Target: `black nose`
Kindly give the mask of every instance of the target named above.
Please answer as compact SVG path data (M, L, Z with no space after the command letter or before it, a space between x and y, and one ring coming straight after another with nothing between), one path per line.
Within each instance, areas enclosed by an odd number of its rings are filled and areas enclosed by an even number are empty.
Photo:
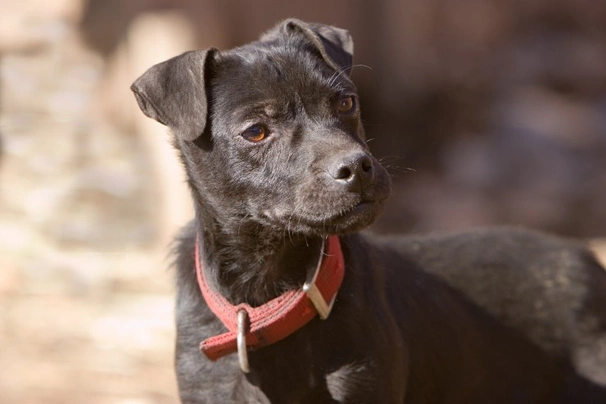
M329 168L329 173L335 181L346 187L349 192L361 192L363 188L373 181L374 177L374 169L373 162L370 156L363 152L358 152L347 156L335 159Z

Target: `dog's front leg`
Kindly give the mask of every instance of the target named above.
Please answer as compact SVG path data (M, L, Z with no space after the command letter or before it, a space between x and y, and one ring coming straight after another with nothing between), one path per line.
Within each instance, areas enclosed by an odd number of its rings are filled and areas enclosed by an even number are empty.
M214 362L207 359L199 350L200 336L217 327L217 333L222 331L219 324L209 323L209 319L204 317L204 310L195 309L191 310L181 304L178 308L177 325L177 337L175 357L175 365L181 402L189 404L212 403L232 403L236 404L245 403L266 404L270 402L259 389L249 383L244 374L240 369L235 355L231 355Z

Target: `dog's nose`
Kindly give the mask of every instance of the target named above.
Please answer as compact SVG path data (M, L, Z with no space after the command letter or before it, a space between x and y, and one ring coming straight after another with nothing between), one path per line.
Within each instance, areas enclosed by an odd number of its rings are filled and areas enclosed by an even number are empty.
M364 187L373 181L374 177L374 166L371 158L367 153L359 152L342 158L336 159L329 168L329 173L335 181L345 186L348 191L353 192L361 192Z

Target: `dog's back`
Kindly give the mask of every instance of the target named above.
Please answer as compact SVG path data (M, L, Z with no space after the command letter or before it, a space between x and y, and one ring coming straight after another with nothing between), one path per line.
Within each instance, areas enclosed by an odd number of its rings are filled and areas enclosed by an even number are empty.
M442 235L395 237L385 237L382 242L393 248L425 272L436 277L503 324L515 330L538 346L551 356L570 362L581 375L606 386L606 273L591 252L582 244L537 232L513 228L475 230L467 232Z
M580 243L528 230L507 228L485 229L447 235L413 236L389 241L400 251L415 258L424 269L441 279L475 303L510 326L523 331L533 341L549 352L564 356L574 341L583 333L603 332L606 325L606 311L599 309L606 307L606 278L604 270L590 251ZM595 350L595 355L601 356L606 363L606 339L600 352ZM606 364L602 381L606 382Z

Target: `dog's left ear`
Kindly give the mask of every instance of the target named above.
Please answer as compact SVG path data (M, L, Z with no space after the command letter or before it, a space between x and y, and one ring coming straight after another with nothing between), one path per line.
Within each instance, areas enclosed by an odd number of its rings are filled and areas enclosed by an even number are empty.
M261 41L270 41L289 33L300 33L306 36L309 41L317 48L326 63L337 71L347 70L349 74L352 66L354 45L351 36L347 30L331 26L314 23L308 23L295 19L287 19L261 37Z
M190 51L153 66L134 82L130 87L134 94L140 108L145 115L169 127L175 135L185 140L193 141L203 133L206 126L208 110L205 81L205 71L215 49L200 51Z

